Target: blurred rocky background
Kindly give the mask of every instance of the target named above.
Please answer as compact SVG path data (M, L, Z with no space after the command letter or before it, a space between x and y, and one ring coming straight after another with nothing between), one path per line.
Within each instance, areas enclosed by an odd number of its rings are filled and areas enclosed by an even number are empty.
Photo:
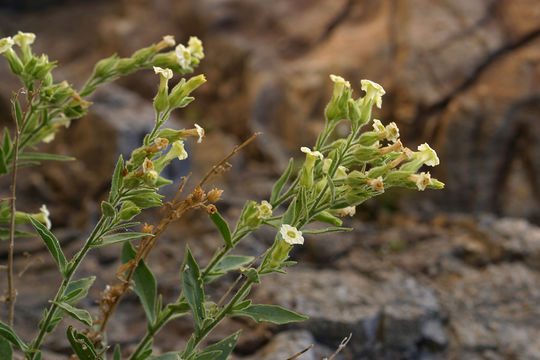
M285 327L258 325L238 320L228 321L209 342L243 327L244 333L235 352L236 359L285 359L313 343L316 347L298 358L306 360L329 356L350 332L352 339L338 359L540 359L540 112L540 3L536 0L181 0L69 1L53 0L2 0L0 10L0 37L22 30L37 33L36 52L46 52L60 63L55 76L81 86L96 61L115 52L124 57L170 33L183 43L193 34L204 40L206 57L196 73L205 73L209 82L195 92L196 101L175 115L176 127L189 127L195 122L205 127L208 135L202 144L192 144L190 161L170 171L177 178L192 170L195 178L249 135L259 130L265 133L234 159L232 170L216 183L227 191L218 209L234 221L245 199L263 200L290 156L300 156L298 146L312 144L323 123L323 109L331 93L330 72L346 77L359 92L360 80L366 78L384 85L383 109L375 114L385 123L396 121L405 144L411 148L428 141L438 152L442 162L432 173L447 184L443 191L423 193L392 191L363 206L349 223L355 231L335 236L307 236L305 245L294 254L299 263L285 276L267 278L255 295L258 301L282 304L310 316L310 321ZM72 124L48 150L78 157L70 164L46 164L38 169L21 171L18 199L21 208L34 211L43 203L49 204L55 231L68 253L74 253L98 214L98 203L108 190L108 180L119 152L127 153L138 144L153 120L151 102L157 86L156 77L151 70L131 75L95 94L91 115ZM18 270L30 267L16 282L19 293L16 326L28 339L58 281L52 261L39 240L29 239L17 243ZM159 275L160 289L168 299L177 297L179 285L178 268L187 241L204 263L220 240L204 214L193 214L170 231L151 257L150 266ZM128 352L146 328L135 296L125 299L110 330L110 338ZM101 274L85 306L95 313L98 295L118 267L118 248L96 250L79 275ZM187 322L177 321L161 332L154 346L157 352L182 347L191 330ZM0 68L0 121L9 125L9 94L20 86L4 64ZM48 339L45 359L65 359L70 352L61 330ZM273 231L264 229L245 241L241 251L257 255L273 240ZM2 196L9 184L2 178ZM215 287L216 297L227 287ZM6 247L2 245L0 257L6 258Z

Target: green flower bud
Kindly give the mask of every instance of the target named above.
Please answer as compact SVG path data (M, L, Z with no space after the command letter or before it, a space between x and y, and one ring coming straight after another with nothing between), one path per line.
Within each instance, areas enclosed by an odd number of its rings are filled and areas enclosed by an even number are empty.
M361 134L359 138L359 144L365 146L373 146L380 138L378 133L374 131L369 131Z
M129 221L141 212L141 209L134 204L133 202L129 201L124 201L119 212L119 219L123 221Z
M349 82L344 80L342 77L334 75L330 75L330 79L334 82L334 88L332 97L325 110L325 116L330 122L348 118L348 112L349 108L348 101L350 99L351 91Z
M8 63L10 67L10 70L16 75L21 75L23 71L24 67L23 63L22 62L15 52L10 47L3 52L6 59L8 60ZM0 51L1 54L2 52L3 51Z
M158 67L154 67L155 73L160 75L160 82L158 92L154 100L154 107L157 113L163 112L169 107L168 84L168 80L173 77L173 73L171 69L165 69Z
M116 69L118 73L123 74L127 74L136 70L137 68L137 63L135 59L129 58L125 58L121 59L118 59L116 63Z
M105 79L110 77L114 75L116 71L117 63L118 65L119 60L118 56L115 54L107 58L101 60L95 65L94 72L94 77Z
M249 201L244 207L242 214L240 218L239 227L246 227L250 229L255 229L261 224L262 220L260 214L259 205L253 201Z
M355 148L353 152L353 157L356 163L360 163L369 162L373 160L379 156L378 147L374 146L364 146L360 145L356 147Z
M342 220L336 217L329 212L327 211L323 211L315 217L315 220L321 222L329 224L336 226L341 226L343 222L342 221Z
M102 201L101 206L101 208L102 212L105 217L114 217L116 213L116 211L114 207L110 203L106 201Z
M185 106L188 104L183 102L186 97L199 86L206 82L206 77L202 74L191 78L186 82L179 82L172 90L169 99L171 107L175 108ZM193 100L190 99L189 102Z

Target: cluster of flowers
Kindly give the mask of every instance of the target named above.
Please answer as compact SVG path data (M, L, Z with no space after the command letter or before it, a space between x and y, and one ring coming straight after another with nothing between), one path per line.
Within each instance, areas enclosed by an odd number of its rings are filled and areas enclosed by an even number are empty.
M426 143L419 145L416 152L404 146L399 138L401 133L394 121L385 126L379 119L373 119L371 130L362 132L361 128L371 122L371 111L374 104L380 109L385 91L381 85L368 80L361 80L361 87L365 94L364 98L352 99L351 84L340 76L330 75L330 79L334 82L333 95L325 111L327 121L314 149L304 147L300 149L305 155L305 160L295 184L296 188L292 193L293 201L289 207L300 205L308 209L295 210L297 214L291 219L283 216L274 246L267 258L268 267L275 270L282 268L292 245L303 243L302 227L316 221L341 226L343 221L339 218L347 215L352 216L356 213L356 206L368 199L382 193L390 187L406 187L423 191L427 188L440 189L444 187L443 183L431 177L429 172L418 172L423 165L434 166L439 165L439 159L435 151ZM333 140L335 126L343 120L348 120L351 130L348 137ZM261 204L260 208L271 205Z

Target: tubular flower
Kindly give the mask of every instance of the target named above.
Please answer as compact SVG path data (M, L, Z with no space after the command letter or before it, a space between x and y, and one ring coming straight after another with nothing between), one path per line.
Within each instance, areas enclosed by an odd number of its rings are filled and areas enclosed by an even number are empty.
M5 38L0 39L0 54L1 54L11 49L14 44L14 42L13 38L9 37L5 37Z
M418 151L420 151L420 153L423 159L425 165L432 166L432 167L438 165L439 165L440 162L438 157L435 151L426 143L423 144L418 146Z
M330 77L331 81L333 81L335 85L334 86L333 97L338 97L342 95L344 89L346 88L350 88L350 82L345 80L343 77L331 74Z
M176 46L175 51L177 59L178 64L184 69L189 67L191 63L191 54L188 48L181 44L180 44Z
M204 52L203 48L202 41L196 37L191 36L188 42L188 49L191 55L192 56L200 60L204 58Z
M354 206L351 206L336 210L333 212L338 216L343 217L348 215L348 216L352 217L355 215L356 211L356 207Z
M145 158L143 164L142 163L143 172L146 173L150 171L154 170L154 165L152 161L147 158Z
M386 139L394 143L397 141L398 141L400 134L399 135L399 130L395 122L391 122L390 124L385 127L386 137Z
M432 182L431 177L429 172L422 172L419 174L413 174L408 177L408 179L414 182L415 182L416 186L417 186L418 190L423 191L425 190L427 186L432 184Z
M377 134L380 137L378 138L383 138L387 136L386 128L385 127L380 120L376 119L374 119L373 122L373 129Z
M184 142L181 140L177 140L172 144L171 149L167 155L168 158L171 158L178 157L179 160L183 160L187 158L188 156L187 152L185 150L184 146Z
M323 162L322 169L323 173L327 174L330 168L333 161L332 159L328 158L326 160L325 158Z
M259 204L257 208L258 210L257 217L260 219L267 219L271 217L272 215L272 209L273 211L271 204L265 200L263 200L260 205Z
M366 92L366 98L369 102L369 100L373 100L378 108L381 108L382 104L382 97L385 93L385 91L382 86L376 83L369 80L361 80L361 89Z
M160 75L160 77L162 77L167 80L171 79L173 77L173 73L171 69L165 68L165 69L160 67L154 66L153 68L155 73Z
M170 35L166 35L163 37L163 41L167 46L171 47L176 45L175 39L174 36Z
M381 192L384 192L384 186L382 176L380 176L374 179L367 179L366 182L373 190Z
M203 136L204 138L205 133L204 129L200 126L198 124L194 124L195 127L198 135L199 137L197 141L197 143L201 143L202 141Z
M280 229L280 233L284 241L292 245L296 244L300 244L300 245L304 243L304 239L302 235L302 232L298 230L294 227L287 224L283 224Z
M19 46L21 47L25 46L30 45L35 41L36 35L33 33L24 33L20 31L19 30L18 34L13 37L13 41Z

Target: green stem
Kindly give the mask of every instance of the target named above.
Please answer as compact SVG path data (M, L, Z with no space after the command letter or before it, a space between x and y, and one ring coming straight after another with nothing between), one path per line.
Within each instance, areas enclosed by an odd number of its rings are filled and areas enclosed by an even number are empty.
M237 303L245 294L244 294L252 284L251 280L247 279L246 281L229 302L225 307L220 310L212 322L208 325L204 327L198 335L194 334L188 343L187 347L182 354L181 359L188 359L192 354L199 344L223 319L232 309Z
M172 309L168 308L161 314L159 319L153 324L149 327L147 332L143 339L140 342L136 349L130 357L129 359L135 360L146 347L148 344L162 327L165 325L174 314L174 312Z
M26 353L28 359L33 359L38 350L41 345L58 307L56 303L65 295L65 291L75 272L83 259L90 249L93 242L101 236L105 232L102 228L106 219L103 215L88 238L83 248L75 255L71 261L68 269L53 301L48 309L46 318L41 323L41 328L39 333L35 339L31 343L30 347Z

